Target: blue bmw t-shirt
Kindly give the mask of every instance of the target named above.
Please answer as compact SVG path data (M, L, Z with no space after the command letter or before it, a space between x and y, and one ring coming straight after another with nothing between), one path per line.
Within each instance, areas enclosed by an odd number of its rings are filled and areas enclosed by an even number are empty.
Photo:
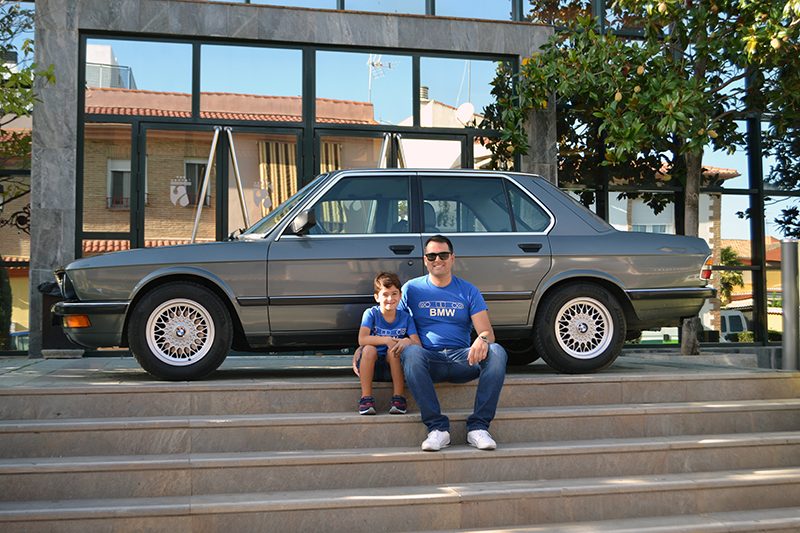
M473 284L453 276L451 282L445 287L436 287L430 280L430 275L410 280L404 285L402 299L397 309L408 312L412 317L424 348L433 351L447 349L466 348L470 346L470 334L472 327L472 315L488 309L481 294Z
M368 309L363 313L362 318L361 327L366 327L370 329L370 336L376 336L391 337L399 339L412 335L418 334L415 325L410 315L406 311L397 310L394 322L389 323L384 318L380 310L380 307L376 305ZM387 345L376 346L379 357L385 357L387 353Z

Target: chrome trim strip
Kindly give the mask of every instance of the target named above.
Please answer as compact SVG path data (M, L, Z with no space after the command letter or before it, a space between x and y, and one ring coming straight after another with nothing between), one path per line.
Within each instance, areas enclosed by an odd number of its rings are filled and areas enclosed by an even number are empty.
M52 313L58 316L81 314L125 314L129 306L129 302L99 302L61 301L54 304L51 309Z
M625 292L631 300L658 299L691 298L712 298L716 296L716 289L709 287L700 287L696 288L664 289L647 289L629 290Z
M482 294L485 301L509 301L528 300L532 299L533 291L521 291L519 292L486 292Z
M259 306L265 306L269 304L269 297L237 297L237 302L240 306L244 307Z

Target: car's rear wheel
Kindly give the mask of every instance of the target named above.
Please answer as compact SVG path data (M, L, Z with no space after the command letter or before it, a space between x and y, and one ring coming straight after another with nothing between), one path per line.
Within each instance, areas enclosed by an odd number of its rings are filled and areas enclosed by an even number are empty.
M500 342L508 355L507 366L522 366L527 365L539 359L540 356L534 345L533 339L527 338L526 339L504 340Z
M185 282L175 282L162 285L146 295L134 308L128 330L129 345L134 356L144 370L158 378L172 381L201 379L217 369L225 359L231 347L233 332L229 313L221 301L213 292L197 284Z
M589 283L574 283L557 289L545 298L537 311L534 336L536 348L548 364L555 369L567 373L587 373L600 371L610 365L619 354L624 343L626 326L624 314L620 305L611 293L602 287Z

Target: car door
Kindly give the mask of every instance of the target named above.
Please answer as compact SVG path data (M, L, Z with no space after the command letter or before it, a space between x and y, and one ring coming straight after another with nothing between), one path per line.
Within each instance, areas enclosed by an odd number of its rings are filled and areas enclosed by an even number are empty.
M473 283L482 293L489 308L490 317L494 328L512 327L529 324L532 299L538 285L550 268L551 254L547 233L555 222L549 211L521 186L510 178L499 174L449 176L420 173L420 185L423 203L424 240L437 233L447 236L453 243L455 256L454 275Z
M410 234L409 214L410 180L408 172L382 172L374 175L361 173L354 175L342 174L315 198L311 206L316 216L316 225L304 236L284 234L271 245L268 254L268 284L270 329L273 333L343 331L355 333L359 328L363 310L375 304L373 280L380 270L396 272L403 282L422 273L423 267L420 233Z

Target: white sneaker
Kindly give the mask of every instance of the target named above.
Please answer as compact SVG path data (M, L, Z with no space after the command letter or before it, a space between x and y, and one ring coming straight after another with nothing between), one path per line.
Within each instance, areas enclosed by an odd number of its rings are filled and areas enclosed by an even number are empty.
M427 451L437 451L450 445L450 435L448 431L432 430L434 431L429 432L428 437L422 444L422 450Z
M467 433L467 441L469 445L482 450L491 450L495 449L497 445L487 430L474 430Z

